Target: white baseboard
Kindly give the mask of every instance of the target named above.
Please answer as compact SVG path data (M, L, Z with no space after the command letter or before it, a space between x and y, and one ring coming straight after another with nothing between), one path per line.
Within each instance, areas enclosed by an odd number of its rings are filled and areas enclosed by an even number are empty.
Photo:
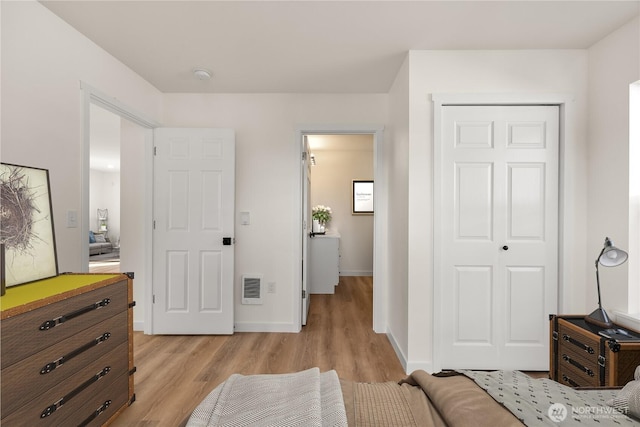
M234 332L266 332L289 333L296 333L300 332L300 327L290 323L251 323L235 322Z
M433 363L425 361L408 361L406 357L401 350L395 338L391 332L387 332L387 336L406 374L409 374L417 370L423 370L429 373L433 373Z
M134 321L133 324L133 330L136 331L144 331L144 321Z
M387 332L386 336L391 344L406 374L407 372L408 374L407 367L407 363L405 355L404 355L399 346L395 338L391 332Z
M409 373L413 372L417 370L423 370L430 374L434 373L433 369L433 365L432 362L420 361L410 361L407 365L407 373Z
M356 270L342 271L342 269L339 273L340 276L373 276L373 271L366 271Z
M236 323L235 326L234 332L287 332L295 333L300 332L300 328L296 328L293 324L287 323ZM133 331L144 331L144 321L133 321Z

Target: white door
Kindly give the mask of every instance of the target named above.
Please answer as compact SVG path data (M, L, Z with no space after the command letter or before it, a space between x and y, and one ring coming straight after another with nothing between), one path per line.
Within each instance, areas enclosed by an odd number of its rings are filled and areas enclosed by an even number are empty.
M548 370L549 350L548 315L557 310L559 108L555 106L444 106L442 110L442 209L441 320L442 368Z
M309 259L310 233L312 229L312 213L310 193L311 186L310 151L306 134L303 138L302 174L303 178L302 184L303 192L302 198L303 202L302 210L303 214L302 252L302 325L306 325L310 303L310 295L308 283L308 261Z
M234 247L235 135L232 129L216 129L159 128L155 130L154 138L155 152L154 171L153 334L232 334L234 323Z

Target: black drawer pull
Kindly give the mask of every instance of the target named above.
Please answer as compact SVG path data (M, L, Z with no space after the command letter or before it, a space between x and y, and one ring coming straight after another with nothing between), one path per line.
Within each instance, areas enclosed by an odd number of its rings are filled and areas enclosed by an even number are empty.
M112 301L108 298L104 298L104 299L95 303L62 316L60 316L51 320L48 320L42 323L39 328L42 332L50 329L63 323L71 319L81 315L106 306Z
M101 405L88 417L81 423L77 426L80 427L85 427L95 419L103 412L112 404L112 400L107 400Z
M105 332L105 333L80 347L65 355L54 361L49 363L43 367L40 371L41 375L49 373L70 360L75 357L84 352L105 341L111 337L111 332Z
M59 409L71 399L88 387L92 384L100 379L110 372L111 368L107 366L75 389L70 392L62 398L57 401L48 407L41 413L40 418L45 418L49 416Z
M567 341L576 346L582 349L590 354L594 354L594 352L595 352L593 348L587 345L582 343L566 334L563 334L563 340Z
M562 377L563 381L564 381L569 384L573 387L579 387L579 384L578 384L570 378L563 374Z
M578 362L572 359L568 356L565 354L562 355L563 360L567 361L567 362L576 367L584 372L588 375L592 377L594 376L594 374L592 370L584 366Z

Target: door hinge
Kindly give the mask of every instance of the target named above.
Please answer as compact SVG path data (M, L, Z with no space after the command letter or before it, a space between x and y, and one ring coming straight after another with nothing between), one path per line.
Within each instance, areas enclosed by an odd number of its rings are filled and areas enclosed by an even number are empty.
M152 297L152 304L155 304L155 294L153 294Z
M154 146L154 153L153 151L154 156L157 156L157 146Z
M305 299L306 297L306 290L302 290L302 298Z
M303 152L302 153L302 160L306 160L307 156L307 152L305 151Z
M153 220L153 230L157 229L156 228L156 222L157 221Z

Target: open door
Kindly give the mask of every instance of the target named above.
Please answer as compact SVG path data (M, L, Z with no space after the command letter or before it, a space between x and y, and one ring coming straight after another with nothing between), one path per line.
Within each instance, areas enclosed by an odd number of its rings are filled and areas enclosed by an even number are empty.
M153 305L153 334L232 334L234 323L234 250L233 246L235 191L235 132L230 129L157 128L155 132L154 192Z
M306 325L310 302L310 296L308 282L308 276L307 272L308 268L310 234L312 225L311 213L312 214L310 191L311 185L310 170L310 150L306 135L303 135L302 177L302 202L303 222L302 245L302 326Z

